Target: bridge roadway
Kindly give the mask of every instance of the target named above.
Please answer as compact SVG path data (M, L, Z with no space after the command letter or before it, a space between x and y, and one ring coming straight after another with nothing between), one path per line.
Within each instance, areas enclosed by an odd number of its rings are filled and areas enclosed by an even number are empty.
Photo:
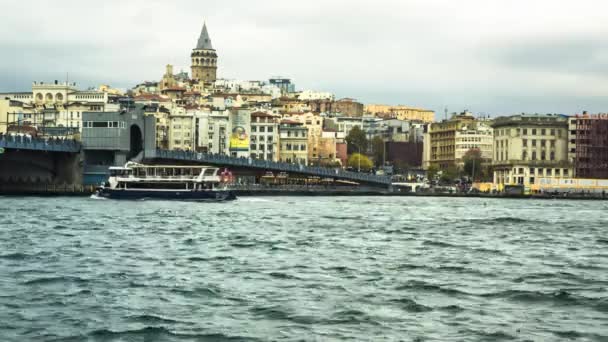
M146 159L153 159L171 161L180 161L193 162L211 165L247 168L277 172L284 172L303 175L351 181L373 185L389 186L391 183L391 176L380 176L371 174L346 171L338 169L319 167L312 167L303 165L277 162L247 158L237 158L224 155L218 155L185 151L163 150L156 150L154 156L150 156L148 151L146 151Z
M41 151L54 152L73 153L77 153L81 151L81 143L74 140L50 139L36 138L17 135L10 135L0 134L0 148L7 150L11 149L16 150L24 150Z

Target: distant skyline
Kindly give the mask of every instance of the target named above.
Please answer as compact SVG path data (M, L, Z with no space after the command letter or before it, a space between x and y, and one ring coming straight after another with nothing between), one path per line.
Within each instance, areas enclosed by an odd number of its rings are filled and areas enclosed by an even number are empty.
M60 0L52 1L4 0L0 22L0 91L29 91L33 81L65 80L66 74L82 88L104 83L119 88L130 88L142 81L160 81L166 64L173 64L175 71L189 71L190 55L205 20L219 58L218 78L265 80L276 74L292 78L297 88L333 92L338 97L353 97L364 103L402 104L435 110L440 120L446 106L450 113L467 109L477 114L504 115L526 112L553 113L608 112L608 24L604 21L608 4L599 0L559 3L547 0L484 0L380 0L374 1L312 0L304 2L227 0L223 2L183 0L174 1L134 0L125 1L111 0L100 2Z

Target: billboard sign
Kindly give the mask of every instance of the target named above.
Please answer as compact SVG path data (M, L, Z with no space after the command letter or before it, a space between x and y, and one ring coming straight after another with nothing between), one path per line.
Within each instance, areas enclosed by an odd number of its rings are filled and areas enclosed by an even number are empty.
M248 110L237 109L230 112L231 126L231 131L229 148L231 152L248 152L250 144L250 111Z

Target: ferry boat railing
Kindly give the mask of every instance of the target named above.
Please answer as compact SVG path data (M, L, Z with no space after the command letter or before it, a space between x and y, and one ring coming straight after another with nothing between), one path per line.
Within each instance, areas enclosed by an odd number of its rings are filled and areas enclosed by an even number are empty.
M317 176L324 176L330 178L343 179L371 183L391 185L391 176L383 176L366 173L362 173L347 171L335 168L327 168L298 164L294 164L240 157L239 158L216 154L200 153L189 151L161 150L156 150L156 158L167 159L191 161L219 165L238 167L248 167L282 172L303 174Z

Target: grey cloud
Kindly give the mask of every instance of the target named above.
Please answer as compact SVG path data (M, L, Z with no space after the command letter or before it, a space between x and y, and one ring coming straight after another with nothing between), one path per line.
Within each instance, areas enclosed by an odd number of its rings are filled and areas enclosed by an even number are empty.
M117 87L130 87L142 81L161 79L166 64L173 64L178 69L189 70L189 54L197 39L203 20L207 21L214 47L218 48L220 77L247 79L264 79L276 74L292 77L298 88L332 91L340 97L353 97L367 103L380 102L426 107L441 112L446 105L453 111L465 109L481 112L501 113L529 111L569 112L583 107L591 111L606 111L608 98L596 97L604 85L608 57L601 27L588 24L590 15L604 11L608 6L583 0L560 7L550 0L534 0L539 4L531 8L526 0L514 0L499 8L486 0L471 0L457 4L450 0L311 0L298 2L279 0L252 1L248 0L207 1L203 0L111 0L92 2L62 0L48 1L3 1L0 24L0 91L25 90L36 80L50 81L64 78L66 72L82 86L93 86L105 82ZM522 12L516 8L527 9L526 16L536 20L518 22ZM544 11L543 3L553 9L549 15Z
M488 57L498 63L512 67L530 70L570 74L583 73L601 77L608 77L608 42L604 37L584 35L554 35L552 36L541 36L507 41L497 44L491 44L485 47Z

